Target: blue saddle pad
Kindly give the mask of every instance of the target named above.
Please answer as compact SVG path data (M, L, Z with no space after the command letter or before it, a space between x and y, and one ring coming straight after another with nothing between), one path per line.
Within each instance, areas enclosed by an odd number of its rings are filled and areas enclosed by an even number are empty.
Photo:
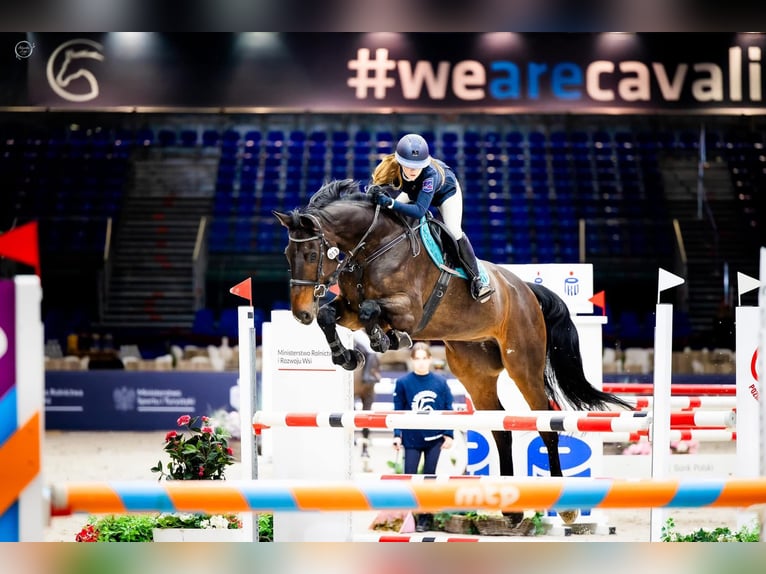
M430 226L425 217L421 219L420 232L421 239L426 251L434 263L440 268L445 265L444 255L435 240L430 230ZM482 261L478 261L480 277L485 284L489 284L489 277ZM462 266L454 268L458 276L464 279L468 279L468 276L464 268Z

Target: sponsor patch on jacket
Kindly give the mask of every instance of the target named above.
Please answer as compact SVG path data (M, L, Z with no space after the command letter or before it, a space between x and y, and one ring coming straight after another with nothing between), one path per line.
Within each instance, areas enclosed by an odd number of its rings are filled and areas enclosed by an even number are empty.
M432 178L428 178L423 181L422 187L422 191L430 193L434 191L434 179Z

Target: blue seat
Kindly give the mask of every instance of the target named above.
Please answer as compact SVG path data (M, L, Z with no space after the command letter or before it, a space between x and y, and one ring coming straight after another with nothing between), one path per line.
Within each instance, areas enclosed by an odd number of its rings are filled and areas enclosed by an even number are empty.
M158 143L163 147L168 147L175 146L177 142L177 135L174 130L166 129L161 129L157 135Z
M219 335L228 337L230 339L237 339L239 334L238 329L238 310L235 308L224 308L221 312L218 327Z
M195 147L197 144L198 135L196 130L188 129L183 129L180 133L180 143L182 147Z
M216 336L218 333L214 314L212 310L208 308L201 308L196 311L194 317L192 327L192 334L204 336Z

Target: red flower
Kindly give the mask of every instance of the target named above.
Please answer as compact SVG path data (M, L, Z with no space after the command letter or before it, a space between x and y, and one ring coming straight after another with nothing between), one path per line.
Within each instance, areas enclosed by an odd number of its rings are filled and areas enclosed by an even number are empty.
M201 430L202 433L213 434L213 432L214 432L212 428L208 426L204 426L206 427L202 427Z
M179 417L177 421L178 426L183 426L188 425L191 420L191 419L190 415L184 415L180 417Z
M202 417L201 415L201 421L205 424L209 423L210 419L209 417L203 415Z
M94 526L89 524L82 529L75 537L76 542L98 542L99 532L94 527Z
M227 454L231 456L233 456L234 453L232 448L231 447L227 447L226 450Z
M165 442L169 442L173 439L178 436L176 431L170 431L166 434L165 438Z

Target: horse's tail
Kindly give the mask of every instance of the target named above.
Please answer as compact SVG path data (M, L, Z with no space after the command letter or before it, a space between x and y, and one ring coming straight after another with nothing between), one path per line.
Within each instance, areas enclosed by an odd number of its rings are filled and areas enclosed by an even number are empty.
M547 335L545 382L547 392L554 401L560 392L575 410L604 410L611 404L634 410L631 405L613 394L600 391L589 382L584 373L578 333L565 302L555 293L543 285L527 282L540 304L544 317Z

